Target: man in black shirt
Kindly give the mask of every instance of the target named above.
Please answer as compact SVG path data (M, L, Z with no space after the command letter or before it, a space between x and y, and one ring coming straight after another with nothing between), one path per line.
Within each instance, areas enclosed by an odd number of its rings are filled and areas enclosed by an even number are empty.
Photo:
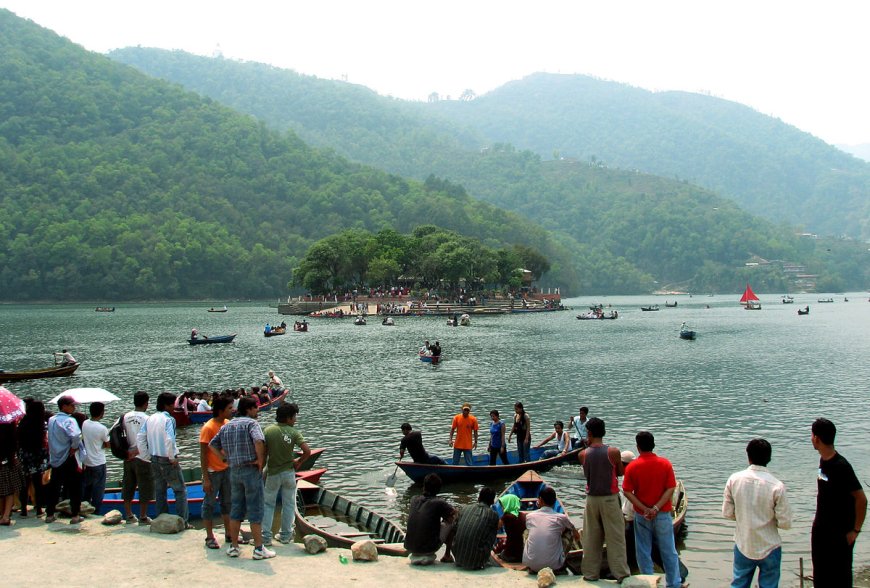
M821 417L812 424L812 444L821 456L818 477L817 509L812 529L811 541L814 587L819 588L836 588L852 586L852 564L854 544L862 528L866 512L867 501L866 496L849 462L834 449L836 430L834 423Z
M424 493L413 498L410 504L404 547L410 554L410 563L416 565L427 565L435 562L436 553L446 541L445 555L441 558L441 562L452 562L451 547L449 534L456 511L451 505L437 495L441 488L441 478L436 474L432 473L427 475L424 480Z
M400 461L404 456L406 448L415 463L435 464L444 465L445 463L442 459L436 456L429 455L425 450L423 446L421 432L412 430L412 426L408 423L404 423L400 426L404 436L400 443Z

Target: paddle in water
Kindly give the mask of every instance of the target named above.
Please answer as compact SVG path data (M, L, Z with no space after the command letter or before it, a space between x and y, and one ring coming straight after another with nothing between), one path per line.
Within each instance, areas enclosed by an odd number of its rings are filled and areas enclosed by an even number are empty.
M396 482L398 466L397 464L393 473L387 477L385 485L385 493L389 495L396 495L396 491L394 487Z

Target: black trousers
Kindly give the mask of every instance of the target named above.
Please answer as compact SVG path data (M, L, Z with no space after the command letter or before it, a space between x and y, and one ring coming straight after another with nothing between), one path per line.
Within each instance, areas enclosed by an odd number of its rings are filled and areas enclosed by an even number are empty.
M80 514L82 486L81 474L78 470L77 464L75 456L69 456L61 466L56 468L52 468L50 484L49 484L47 500L47 515L51 516L55 514L56 506L59 500L61 493L61 487L69 499L72 516L75 517Z
M853 546L848 544L845 533L813 525L811 540L814 588L849 588L853 586L852 566L853 562Z

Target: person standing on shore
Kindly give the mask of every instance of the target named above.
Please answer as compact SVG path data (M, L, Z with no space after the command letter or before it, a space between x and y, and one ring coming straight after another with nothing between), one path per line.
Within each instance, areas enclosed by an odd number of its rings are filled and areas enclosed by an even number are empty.
M515 402L515 408L514 423L511 431L508 436L508 443L515 434L517 438L518 458L518 463L528 462L530 458L531 436L531 427L529 415L525 412L524 407L522 402Z
M309 457L311 452L301 433L295 427L299 410L297 404L282 404L276 411L276 423L267 427L264 432L266 455L266 469L263 528L262 533L264 546L272 545L272 529L275 510L279 491L282 499L280 534L274 538L281 543L287 544L293 542L293 529L296 507L296 471ZM297 445L302 451L302 455L297 457L294 450Z
M213 402L212 411L213 417L203 425L199 435L200 455L200 461L204 498L202 506L202 520L206 533L205 544L208 549L219 549L220 547L213 533L213 525L214 511L219 495L221 516L223 520L226 540L230 540L229 530L230 526L231 492L228 465L222 458L210 450L209 444L229 418L232 418L232 399L227 396L218 396Z
M46 523L53 523L56 519L55 513L62 487L69 498L72 517L70 524L77 524L81 522L80 512L81 502L81 473L77 459L81 443L81 431L78 424L71 414L75 411L75 402L71 396L62 396L58 401L59 412L48 420L48 437L50 460L52 471L47 500Z
M812 425L812 444L820 456L817 484L818 488L816 515L813 522L811 540L814 585L818 588L835 588L852 586L852 569L854 544L862 528L866 516L867 498L851 465L834 447L836 428L832 421L820 417Z
M133 395L134 410L122 416L128 442L130 446L123 467L122 490L122 497L124 504L126 521L129 525L138 521L132 512L132 503L137 486L139 491L139 513L138 524L143 525L149 525L151 521L147 514L149 502L153 500L155 496L153 475L151 469L150 454L141 452L137 442L139 432L148 418L146 412L149 401L149 395L143 391L138 391Z
M473 465L473 455L472 451L477 448L479 426L476 417L470 414L471 406L469 403L464 403L460 414L455 415L452 421L449 444L454 447L452 465L459 465L459 459L460 455L464 456L465 465ZM454 435L455 433L456 439L454 444Z
M229 557L240 557L239 540L239 533L242 521L246 516L250 523L255 545L252 559L259 560L273 558L277 554L263 545L262 525L264 505L264 487L262 473L265 463L265 438L259 423L255 420L258 413L257 400L246 397L239 400L238 416L225 424L209 444L212 451L229 463L232 501L230 516L230 533L231 545L226 552Z
M732 588L749 588L757 567L759 588L777 588L780 583L782 549L778 529L791 529L792 513L787 497L785 485L770 473L767 468L773 452L770 443L764 439L758 438L750 441L746 448L749 467L730 476L725 486L722 513L725 518L736 521Z
M98 513L105 493L106 479L106 457L104 449L109 446L109 438L108 429L99 422L103 417L105 405L100 402L92 402L89 407L90 419L85 422L82 427L82 438L85 449L84 470L82 476L82 500L89 502Z
M176 395L168 392L159 393L156 403L156 412L147 418L137 434L137 445L141 455L150 455L152 474L155 486L156 511L158 515L168 512L167 487L172 487L175 496L176 512L185 522L185 528L191 528L188 522L189 518L186 487L183 478L176 441L176 422L170 413L176 400Z
M667 588L680 588L682 584L677 551L675 545L672 512L672 497L677 484L671 461L656 455L653 451L655 444L653 435L645 430L636 434L636 444L640 455L629 464L624 471L623 488L626 499L631 502L634 508L634 533L636 558L641 574L653 574L653 541L657 544L662 560L662 566L665 571Z
M583 578L588 581L595 581L599 579L602 556L605 542L607 546L607 559L611 573L619 581L631 574L627 561L625 534L625 524L620 503L618 477L623 475L623 468L620 450L613 446L604 445L603 441L606 431L605 423L601 418L593 417L586 423L589 439L589 447L580 452L578 458L583 468L586 480L586 502L584 512L583 544L584 552L581 566Z

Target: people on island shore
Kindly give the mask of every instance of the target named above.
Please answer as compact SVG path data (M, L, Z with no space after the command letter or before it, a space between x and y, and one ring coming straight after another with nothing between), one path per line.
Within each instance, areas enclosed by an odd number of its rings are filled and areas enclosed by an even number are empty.
M492 508L495 498L495 491L487 486L480 490L477 501L473 504L462 507L459 511L456 519L454 536L451 546L451 551L456 567L472 570L484 569L489 562L492 548L495 543L499 521L499 517Z
M206 532L205 544L208 549L219 549L220 545L217 541L213 531L214 509L220 499L220 511L225 531L225 542L231 542L229 531L230 527L231 489L228 465L225 460L210 450L209 444L226 422L232 418L232 403L231 398L223 396L215 399L212 408L212 418L204 424L200 431L199 439L200 455L200 463L204 496L202 507L202 515L203 525Z
M52 472L47 495L46 523L53 523L56 519L55 511L62 490L69 499L71 515L70 524L78 524L83 520L80 516L81 498L81 483L80 462L83 458L81 444L81 430L77 422L72 416L75 411L76 404L71 396L63 396L57 400L59 412L50 418L48 424L48 442Z
M242 398L239 403L238 415L224 425L209 443L211 450L227 461L230 470L231 490L230 533L231 545L226 552L229 557L235 558L240 556L239 536L242 520L246 518L250 523L255 546L252 559L259 560L273 558L277 554L263 545L262 525L264 510L264 487L262 473L265 463L265 439L262 429L256 419L258 412L257 402L251 398Z
M619 498L619 486L617 477L623 475L623 468L620 451L617 447L605 445L603 441L606 431L605 421L593 416L586 424L589 446L580 453L578 458L583 468L586 480L586 500L584 512L583 543L584 552L581 567L584 579L596 582L599 578L604 545L606 542L608 564L612 575L619 581L631 574L627 562L624 520Z
M152 472L155 488L156 511L158 515L168 512L167 487L172 487L175 496L176 514L184 520L186 528L190 528L186 486L183 479L176 439L176 423L170 412L176 401L176 396L168 391L158 395L156 403L156 412L148 417L141 427L136 438L140 454L150 455Z
M517 438L518 460L519 464L530 461L531 435L531 424L530 417L526 412L522 402L516 402L514 408L515 412L513 425L508 437L508 443L515 434Z
M457 511L445 500L437 496L441 489L442 482L438 474L430 473L424 479L424 494L413 497L410 503L404 547L409 553L410 565L429 565L435 562L437 551L445 544L445 553L441 561L447 563L454 561L451 554L450 531Z
M148 418L146 412L149 401L149 395L143 391L138 391L133 396L134 410L126 414L122 417L129 445L127 458L124 462L122 482L122 496L125 512L125 519L128 524L137 523L141 525L149 525L151 520L147 513L149 502L155 498L155 489L153 475L151 467L151 457L146 448L140 448L137 441L139 432ZM132 503L137 487L139 492L139 515L138 520L132 513Z
M490 429L490 439L488 447L489 458L489 465L496 465L496 459L500 457L503 464L507 465L509 464L506 447L506 426L504 422L500 420L500 415L498 410L492 410L490 413L491 420Z
M299 410L297 404L283 404L276 410L275 423L264 430L266 461L264 492L264 507L262 536L264 546L268 547L272 545L272 527L279 491L281 498L281 519L279 534L275 536L275 540L284 544L293 542L293 527L295 518L297 485L296 480L296 471L311 455L310 447L296 427ZM299 447L303 452L297 457L294 447Z
M683 587L675 541L671 511L673 510L672 497L677 484L672 465L668 460L655 454L653 450L655 446L654 436L648 431L639 431L636 436L636 444L639 454L624 470L623 485L624 496L634 506L634 533L636 560L642 574L653 574L653 545L656 544L662 559L662 566L665 572L666 588L678 588Z
M437 456L432 455L425 451L422 440L421 432L412 430L412 425L406 422L401 425L401 429L403 436L399 448L399 460L403 459L406 449L415 463L423 463L439 465L445 465L444 460Z
M555 438L558 448L545 450L541 455L541 459L546 459L566 454L570 451L572 446L568 432L564 430L564 424L561 420L554 423L554 432L552 433L534 447L538 448L542 447Z
M816 512L812 527L811 544L814 583L816 587L852 586L852 569L854 545L862 529L866 513L867 499L862 487L851 465L835 448L836 425L828 419L819 418L812 425L811 443L820 456L817 484L818 491Z
M104 417L105 405L100 402L92 402L89 408L90 418L82 426L82 440L85 451L85 457L83 461L82 484L82 500L88 502L99 513L105 492L106 482L106 461L105 448L109 446L109 436L108 429L99 421Z
M722 512L724 517L736 522L733 553L733 573L731 587L736 588L750 588L756 568L758 571L758 588L777 588L780 584L780 567L782 555L781 541L778 529L790 529L793 515L788 500L785 485L770 473L767 467L771 459L772 449L769 442L761 438L755 438L748 443L746 450L749 466L745 469L731 475L725 485Z
M473 465L473 455L472 451L477 448L479 427L478 422L475 416L470 414L471 410L471 405L467 402L462 405L461 413L454 416L451 427L449 444L453 447L453 454L452 465L459 465L459 459L461 455L465 461L465 465ZM454 443L454 434L456 438Z
M586 423L588 419L589 408L583 405L579 410L578 415L574 416L570 419L569 430L571 437L572 449L581 448L585 448L588 444L588 432L586 428Z
M32 491L34 499L33 506L37 517L42 516L46 503L47 488L43 481L43 476L49 471L49 458L47 432L47 416L43 402L29 397L24 399L25 405L25 415L17 426L18 459L25 477L25 481L20 491L19 500L21 507L21 517L27 517L27 511L28 499Z
M553 511L557 498L555 490L550 486L545 486L539 493L537 503L539 509L525 513L525 523L528 533L521 562L528 567L530 571L537 572L544 568L548 567L558 574L565 571L567 554L571 542L563 542L563 532L568 530L576 541L580 541L580 534L566 514Z

